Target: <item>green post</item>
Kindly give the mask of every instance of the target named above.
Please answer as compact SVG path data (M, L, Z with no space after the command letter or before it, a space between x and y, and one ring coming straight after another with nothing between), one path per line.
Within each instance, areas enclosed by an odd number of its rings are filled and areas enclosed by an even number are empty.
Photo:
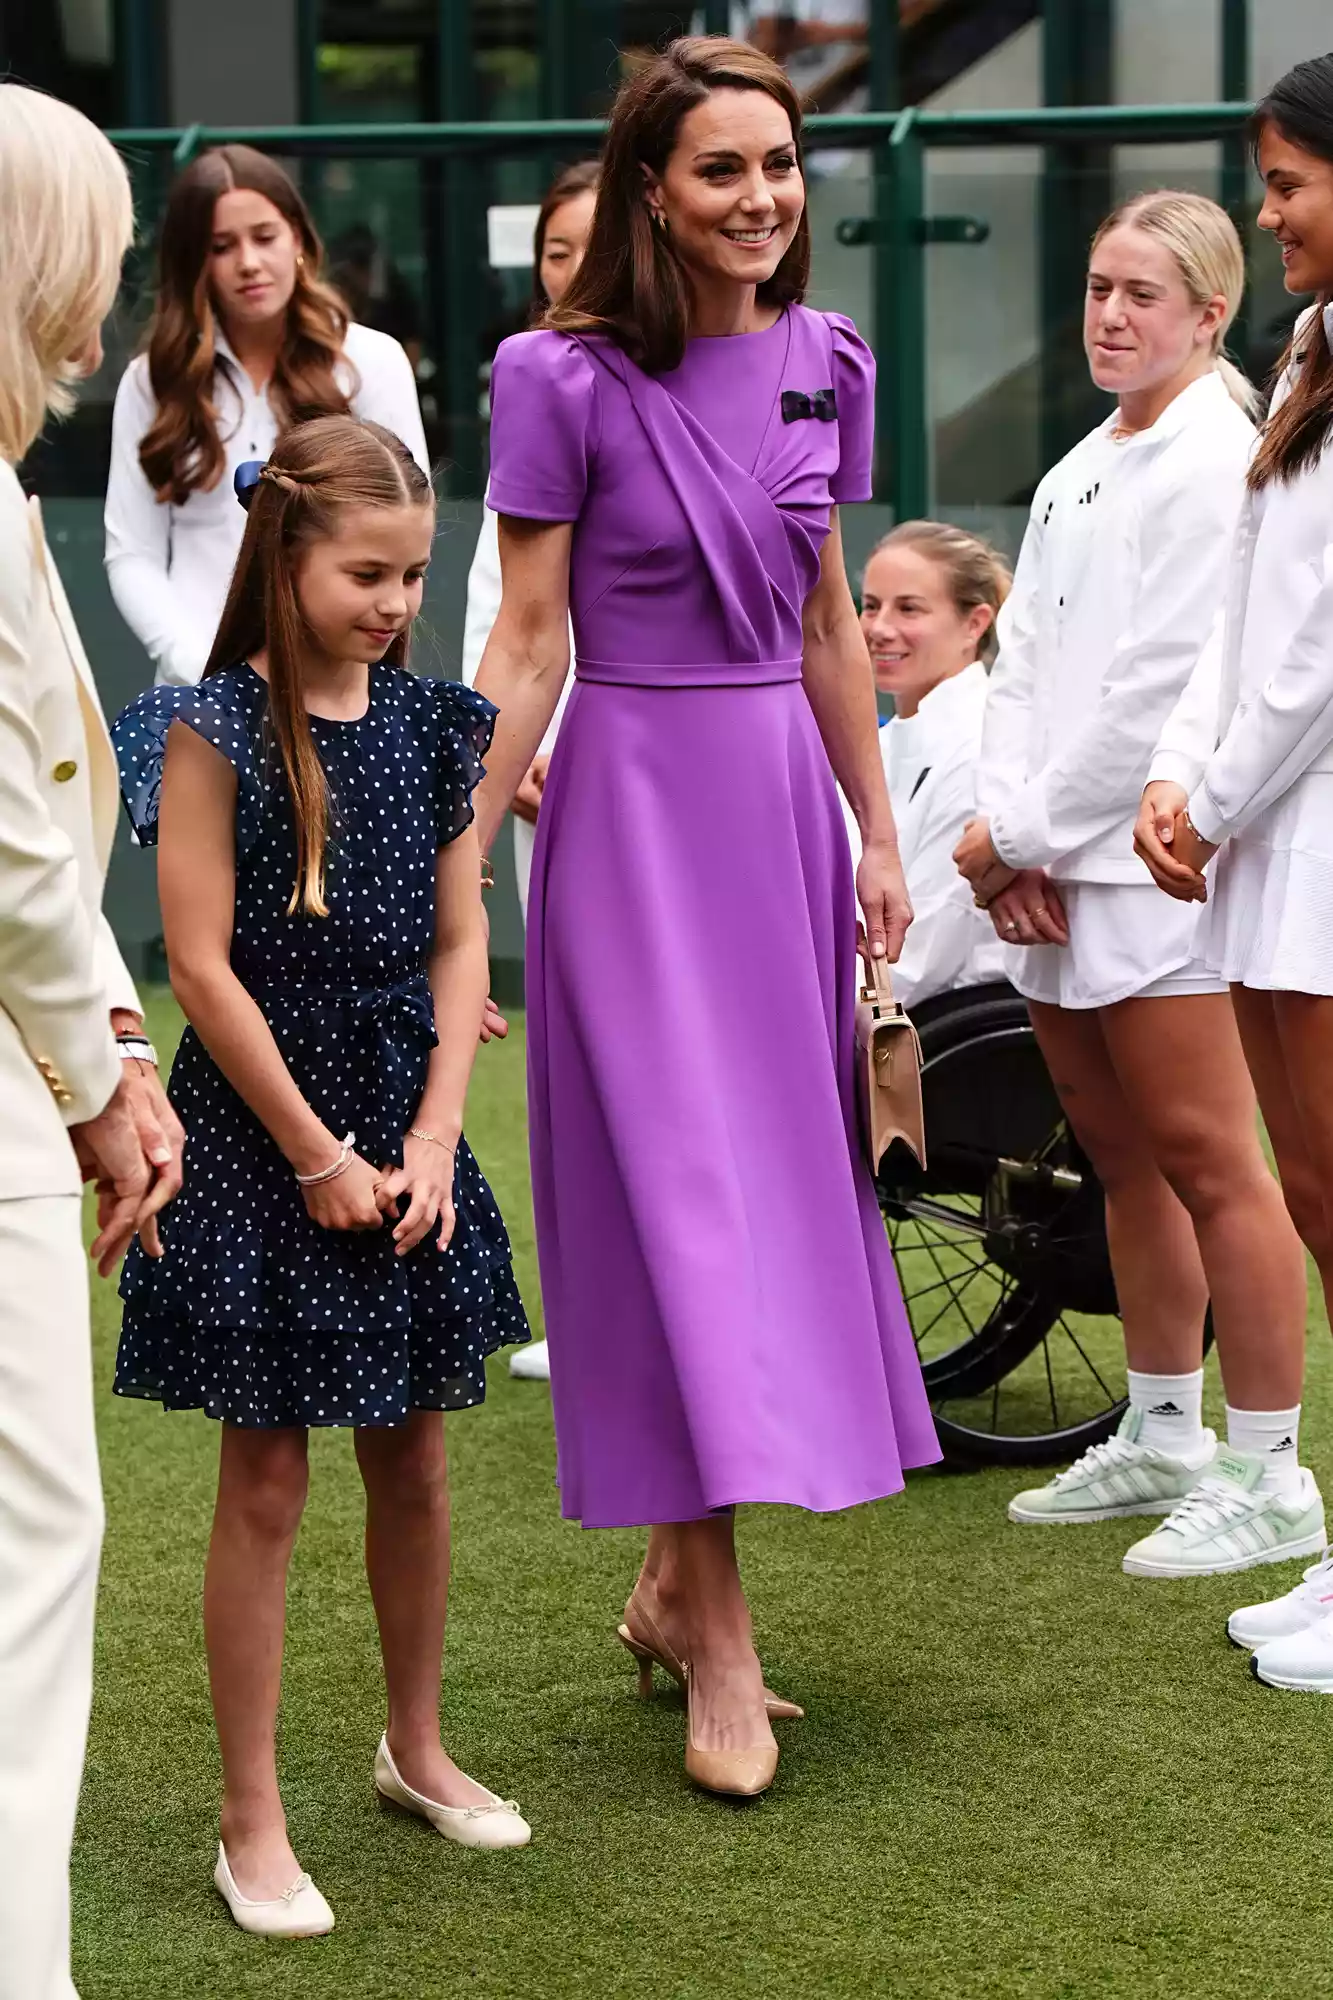
M899 405L897 369L892 363L889 345L897 285L897 241L893 220L894 168L890 144L882 143L873 148L872 161L875 224L870 233L875 336L880 359L876 393L876 494L889 486L885 468L892 462L896 468L898 447L907 405ZM899 16L897 0L871 0L869 15L869 109L876 114L899 110L901 99Z
M1249 0L1221 0L1220 95L1225 102L1240 102L1249 99ZM1222 140L1221 200L1239 232L1249 257L1251 213L1247 198L1248 162L1245 132L1238 131ZM1229 345L1243 366L1249 366L1250 333L1247 306L1244 302L1229 336Z
M321 0L296 0L297 59L298 63L297 90L298 116L303 124L317 124L320 116L320 92L318 62Z
M877 258L876 339L878 364L877 427L880 439L878 487L888 455L890 496L898 521L928 513L931 483L927 367L924 205L924 149L913 108L902 113L893 129L886 152L887 173L877 206L886 224L888 254Z
M1089 241L1111 204L1111 155L1108 143L1078 137L1045 147L1040 195L1040 462L1045 467L1055 463L1096 420L1101 406L1088 380L1081 330L1081 306ZM1106 105L1111 95L1112 19L1110 0L1045 0L1043 19L1044 96L1048 106Z
M730 0L704 0L703 11L703 30L705 34L726 36L730 34Z
M438 162L428 181L428 201L433 227L437 320L442 302L445 348L443 370L449 418L449 482L452 491L467 495L480 491L482 464L478 402L479 338L477 308L481 294L474 276L484 258L481 172L472 155L455 149L444 158L442 176ZM437 0L437 96L440 117L447 122L468 120L474 108L473 0ZM437 287L445 287L441 303Z

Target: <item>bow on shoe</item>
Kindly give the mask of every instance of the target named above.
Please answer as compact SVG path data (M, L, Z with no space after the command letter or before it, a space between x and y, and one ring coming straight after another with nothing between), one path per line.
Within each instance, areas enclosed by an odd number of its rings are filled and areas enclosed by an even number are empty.
M781 412L784 423L813 418L821 422L831 422L836 420L837 413L835 391L830 387L810 394L797 390L784 390L781 396Z

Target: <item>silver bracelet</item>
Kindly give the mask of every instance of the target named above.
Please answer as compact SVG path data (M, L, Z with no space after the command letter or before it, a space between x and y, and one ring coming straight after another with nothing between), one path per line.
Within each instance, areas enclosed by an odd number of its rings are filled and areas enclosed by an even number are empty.
M456 1156L456 1145L442 1140L436 1135L421 1128L414 1127L409 1129L408 1136L433 1144L448 1152L452 1156Z
M346 1172L354 1155L355 1137L354 1133L348 1133L343 1140L338 1160L331 1166L318 1172L307 1175L295 1174L297 1184L303 1187L318 1185L331 1181Z

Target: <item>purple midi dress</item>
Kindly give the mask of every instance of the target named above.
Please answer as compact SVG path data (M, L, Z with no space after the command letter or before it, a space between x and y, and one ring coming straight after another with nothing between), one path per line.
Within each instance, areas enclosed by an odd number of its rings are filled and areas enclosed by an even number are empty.
M570 585L577 677L546 782L533 865L527 971L531 1149L539 1260L552 1367L562 1512L593 1527L686 1520L744 1501L835 1510L901 1490L904 1470L939 1458L929 1407L857 1127L853 1052L856 911L849 851L830 766L801 682L802 606L816 579L833 503L869 498L874 362L849 321L794 305L762 333L692 339L679 369L650 378L611 342L539 330L503 342L493 366L491 506L502 515L574 524Z

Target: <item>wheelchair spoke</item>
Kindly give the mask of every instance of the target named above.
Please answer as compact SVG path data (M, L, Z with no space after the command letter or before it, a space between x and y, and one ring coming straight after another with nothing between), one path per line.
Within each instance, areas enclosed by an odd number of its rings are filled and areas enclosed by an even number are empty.
M1041 1342L1048 1388L1053 1429L1059 1429L1059 1414L1057 1404L1054 1377L1052 1369L1049 1336Z
M1098 1383L1109 1404L1118 1400L1104 1380L1096 1366L1084 1349L1083 1346L1063 1315L1061 1315L1058 1324L1072 1342L1086 1365Z

